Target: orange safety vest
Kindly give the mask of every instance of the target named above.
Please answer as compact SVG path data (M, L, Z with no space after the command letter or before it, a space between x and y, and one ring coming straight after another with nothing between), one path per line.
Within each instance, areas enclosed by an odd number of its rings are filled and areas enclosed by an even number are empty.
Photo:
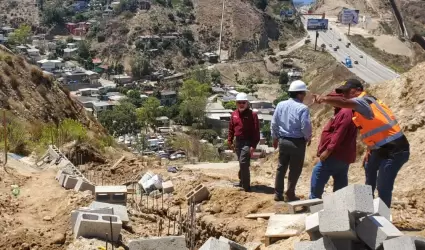
M359 130L361 137L362 141L367 145L369 149L376 149L382 146L403 136L403 133L393 113L382 101L378 100L373 97L367 95L365 91L358 97L363 97L369 103L372 110L374 116L372 120L368 120L359 113L354 111L353 117L353 121L356 126Z

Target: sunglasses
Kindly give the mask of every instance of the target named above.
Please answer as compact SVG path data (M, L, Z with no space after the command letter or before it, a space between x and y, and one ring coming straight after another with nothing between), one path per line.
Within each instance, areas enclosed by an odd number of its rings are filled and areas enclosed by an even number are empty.
M243 105L247 103L246 101L239 101L236 103L242 105L243 103Z

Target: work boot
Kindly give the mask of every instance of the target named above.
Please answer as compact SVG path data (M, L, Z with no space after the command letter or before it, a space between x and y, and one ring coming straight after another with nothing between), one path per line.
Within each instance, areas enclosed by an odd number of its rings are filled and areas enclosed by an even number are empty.
M294 194L292 195L285 194L285 200L286 202L297 201L301 199Z
M284 197L280 195L275 194L274 199L274 200L278 202L283 201L285 201Z

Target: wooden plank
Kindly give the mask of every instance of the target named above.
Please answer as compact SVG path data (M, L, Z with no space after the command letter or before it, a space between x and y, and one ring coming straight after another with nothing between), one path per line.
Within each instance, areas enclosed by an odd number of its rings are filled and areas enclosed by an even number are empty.
M295 214L296 210L294 209L297 207L308 207L319 204L323 203L322 199L311 199L309 200L302 200L290 202L287 203L288 207L288 210L290 214Z
M125 156L123 156L112 166L111 170L115 170L118 166L125 158Z
M245 216L245 218L252 219L263 218L267 218L267 219L271 216L275 214L276 213L258 213L256 214L250 214Z
M304 231L305 227L305 223L306 215L304 214L297 214L293 215L285 214L276 214L271 216L270 215L268 226L266 231L265 236L269 238L275 238L275 237L279 238L296 236L297 235Z

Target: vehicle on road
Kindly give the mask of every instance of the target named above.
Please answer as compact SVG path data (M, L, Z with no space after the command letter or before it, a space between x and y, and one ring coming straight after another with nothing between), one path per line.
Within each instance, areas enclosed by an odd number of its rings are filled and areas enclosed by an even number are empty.
M339 49L339 46L338 45L334 48Z
M345 59L345 63L343 62L347 68L352 68L352 62L350 56L347 56Z
M339 38L338 41L341 41L343 39Z
M358 61L356 60L355 59L354 64L358 64Z
M359 55L360 58L363 58L363 55Z
M332 47L332 44L329 44L329 47Z
M333 48L334 51L338 51L337 50L336 46L335 48Z

